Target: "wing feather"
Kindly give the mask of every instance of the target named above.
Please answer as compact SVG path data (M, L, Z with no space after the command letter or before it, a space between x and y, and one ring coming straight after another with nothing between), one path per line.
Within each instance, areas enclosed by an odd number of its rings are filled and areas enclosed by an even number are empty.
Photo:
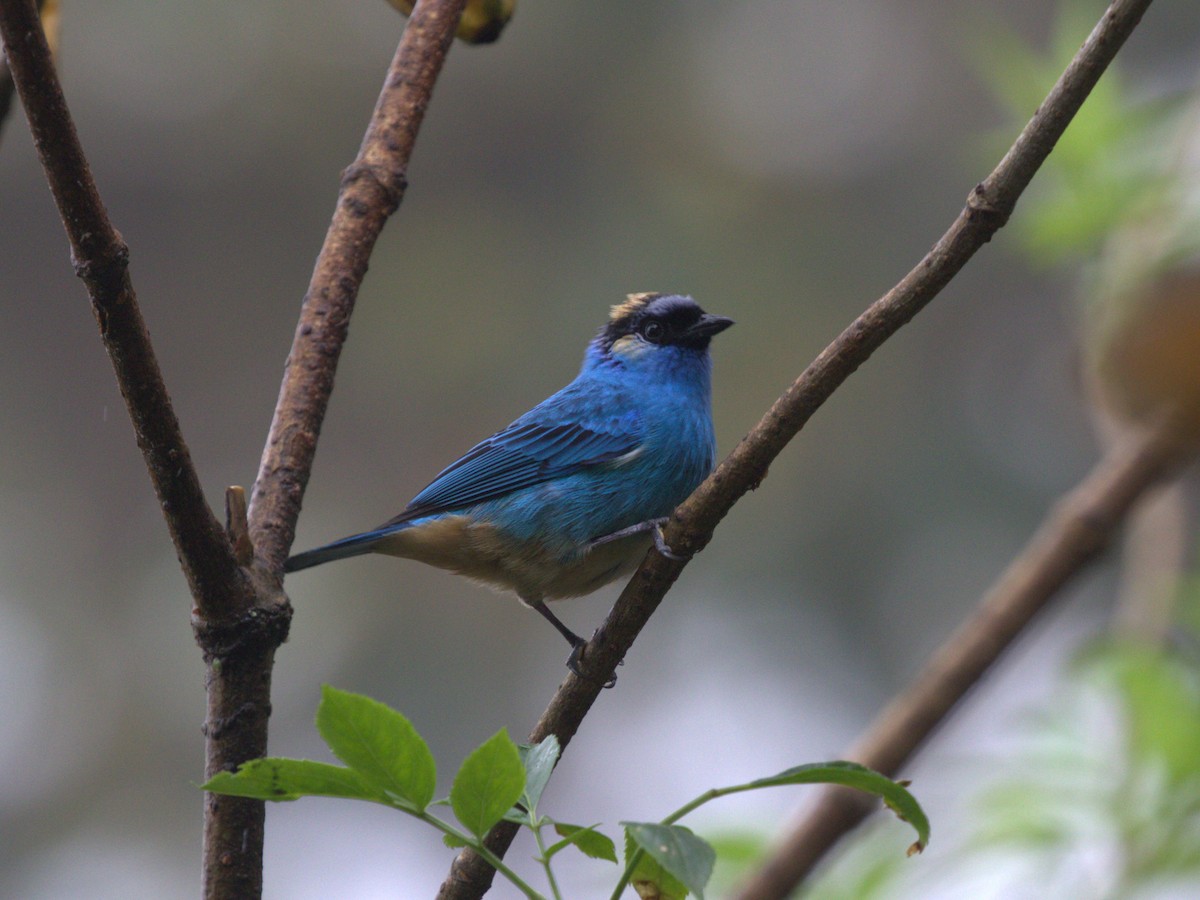
M482 441L445 469L413 499L402 513L381 528L495 499L506 494L611 461L637 449L642 441L636 417L600 417L601 424L594 426L574 422L562 423L531 421L529 414L503 430Z

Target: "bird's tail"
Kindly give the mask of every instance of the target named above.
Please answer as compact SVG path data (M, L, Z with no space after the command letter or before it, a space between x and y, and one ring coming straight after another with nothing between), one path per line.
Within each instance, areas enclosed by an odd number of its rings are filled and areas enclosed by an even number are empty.
M373 531L347 537L323 546L291 556L284 565L284 571L288 573L304 569L334 560L370 553L383 535L396 529L378 529Z

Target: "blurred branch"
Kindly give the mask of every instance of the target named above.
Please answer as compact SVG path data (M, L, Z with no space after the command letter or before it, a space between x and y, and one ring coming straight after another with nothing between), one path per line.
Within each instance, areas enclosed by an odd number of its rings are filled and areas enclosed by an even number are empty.
M1195 451L1184 451L1174 419L1164 421L1111 450L1080 484L1058 502L1026 546L987 593L974 613L946 640L907 687L892 700L844 757L893 776L1062 586L1105 549L1136 502ZM864 793L842 789L824 789L800 824L786 836L737 895L738 900L770 900L787 897L834 844L877 806Z
M294 530L354 304L376 240L390 215L398 208L406 187L406 170L421 122L466 0L421 0L412 14L389 70L357 158L344 172L337 205L305 296L274 415L250 502L249 527L257 558L271 572L280 572L294 537Z
M620 596L607 618L584 652L584 678L569 673L529 737L534 744L553 732L565 748L613 672L690 557L707 545L717 524L746 492L757 487L766 476L768 466L822 404L871 354L931 301L985 242L1008 221L1018 199L1115 55L1141 19L1152 0L1115 0L994 171L969 194L965 208L928 254L894 288L868 308L819 355L712 474L675 513L666 529L666 542L682 559L667 558L652 549ZM438 893L439 900L466 900L484 895L495 871L472 851L462 850ZM516 827L504 822L489 834L488 847L502 856L515 835Z

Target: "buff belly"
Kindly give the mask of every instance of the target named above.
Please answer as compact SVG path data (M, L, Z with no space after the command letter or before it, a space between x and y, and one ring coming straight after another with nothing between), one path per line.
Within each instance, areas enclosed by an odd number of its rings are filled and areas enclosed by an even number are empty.
M634 570L641 561L653 540L648 534L637 534L602 544L583 551L572 548L562 553L542 542L517 541L489 524L470 521L466 516L448 515L416 522L381 539L372 549L376 552L415 560L462 575L495 588L514 591L524 600L550 600L584 595Z

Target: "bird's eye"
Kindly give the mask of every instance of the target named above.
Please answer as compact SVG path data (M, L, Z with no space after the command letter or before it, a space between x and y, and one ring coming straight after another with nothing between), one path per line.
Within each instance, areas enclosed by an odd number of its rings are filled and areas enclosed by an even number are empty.
M644 324L641 331L642 336L649 342L657 344L664 338L666 329L664 325L657 321L651 320Z

